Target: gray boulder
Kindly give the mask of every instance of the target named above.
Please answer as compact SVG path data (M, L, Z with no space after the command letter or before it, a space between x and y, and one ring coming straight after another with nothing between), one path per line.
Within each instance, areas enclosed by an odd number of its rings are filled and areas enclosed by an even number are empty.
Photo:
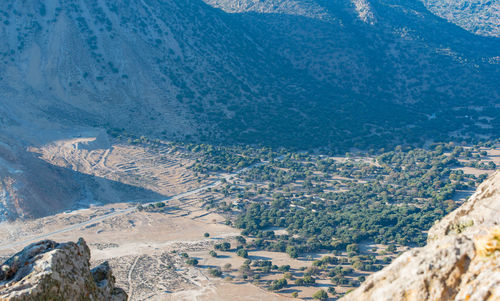
M90 265L90 249L81 237L77 243L72 242L62 243L46 240L31 244L7 260L0 268L0 300L10 300L14 301L29 300L105 300L120 301L128 299L127 294L120 288L115 287L115 280L109 265L105 262L91 270Z

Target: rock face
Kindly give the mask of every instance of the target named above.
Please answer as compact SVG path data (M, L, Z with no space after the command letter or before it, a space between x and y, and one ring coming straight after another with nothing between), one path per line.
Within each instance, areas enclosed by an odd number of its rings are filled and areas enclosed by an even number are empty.
M428 244L424 247L415 249L405 253L386 268L368 278L361 287L344 297L343 300L494 300L500 300L500 171L498 171L480 185L476 193L464 204L435 225L429 232Z
M121 289L114 286L115 281L107 261L91 270L89 262L90 258L90 249L81 237L78 242L58 243L48 240L43 241L29 245L9 259L1 266L0 275L0 300L108 300L119 301L128 299L127 294Z

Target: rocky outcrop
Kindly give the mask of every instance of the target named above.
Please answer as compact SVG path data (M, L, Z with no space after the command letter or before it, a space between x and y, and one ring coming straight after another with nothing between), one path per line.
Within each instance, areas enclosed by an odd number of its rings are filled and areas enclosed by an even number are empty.
M480 185L476 193L465 203L434 226L429 232L428 244L424 247L414 249L403 254L390 265L381 271L374 274L365 281L361 287L345 296L342 300L496 300L500 300L500 171L498 171Z
M81 237L78 242L58 243L48 240L38 242L28 246L5 262L0 268L0 300L10 300L14 301L31 300L106 300L118 301L127 300L127 295L124 290L114 286L115 281L108 263L105 262L91 270L90 265L90 249Z

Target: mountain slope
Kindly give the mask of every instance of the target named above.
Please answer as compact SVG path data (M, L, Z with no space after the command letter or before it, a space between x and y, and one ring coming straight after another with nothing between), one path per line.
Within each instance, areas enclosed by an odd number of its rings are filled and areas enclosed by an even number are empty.
M26 4L10 0L0 3L0 38L6 42L0 45L0 107L2 127L47 126L47 119L50 123L124 129L135 134L199 139L220 142L245 142L303 148L331 145L341 148L356 140L355 147L374 147L388 143L415 142L446 137L452 131L461 131L463 135L497 133L498 115L493 105L499 97L498 40L475 36L432 15L418 1L326 1L314 0L294 1L206 0L214 8L200 1L127 1L116 4L95 0L68 1L64 0L32 1ZM486 113L493 128L476 127L477 119ZM470 105L484 109L481 114L469 109L457 113Z
M418 0L393 0L382 2L366 0L341 1L305 0L284 1L228 0L160 0L110 2L99 0L59 0L23 2L9 0L0 2L0 126L0 210L2 217L37 216L46 205L61 210L72 208L76 200L109 198L90 187L104 187L109 191L131 191L133 187L51 166L28 151L61 139L75 138L82 132L112 132L160 138L216 143L244 143L301 149L324 147L341 153L351 148L376 149L406 143L422 144L430 141L498 137L500 130L500 78L499 59L500 39L477 36L433 15ZM141 190L138 196L151 195L150 191Z
M417 1L390 1L384 2L370 1L302 1L206 0L210 4L235 14L234 18L243 21L260 43L270 49L274 49L282 56L288 59L297 69L302 70L322 81L344 89L353 98L361 97L403 103L431 103L437 101L452 103L472 102L471 79L477 86L494 87L493 78L484 75L490 71L498 77L498 67L482 62L497 57L499 41L476 37L435 17ZM497 94L483 94L483 100L492 100Z
M337 146L347 139L362 147L377 139L381 141L404 137L410 142L426 136L435 139L449 139L449 133L467 127L465 134L473 132L484 132L475 125L475 112L454 112L470 105L483 107L485 112L492 109L500 94L496 83L500 78L498 63L500 40L475 36L433 15L419 1L332 1L310 0L305 1L206 0L212 5L230 13L235 21L242 22L255 41L289 61L297 72L307 75L322 83L321 87L304 88L310 92L312 88L315 93L309 96L297 95L295 99L305 99L307 106L302 100L289 103L310 118L290 118L300 124L308 124L303 128L313 128L308 133L322 142L317 143L311 138L299 138L313 145L329 143ZM308 130L298 127L289 129L296 135ZM273 121L267 123L268 130L273 128ZM437 117L430 122L429 116Z
M70 164L59 166L45 159L32 148L26 149L26 145L19 143L15 137L0 134L0 221L47 216L61 211L89 206L91 204L149 199L161 199L165 196L157 192L152 191L143 186L132 185L124 180L96 174L95 169L92 173L79 166L71 168ZM92 150L93 146L91 139L80 138L67 146L76 150L81 149ZM44 132L38 131L37 135L44 136ZM80 157L77 153L75 160Z
M480 0L422 0L422 1L430 11L443 18L473 33L486 36L500 37L500 4L498 1Z
M54 1L33 1L28 4L5 0L0 6L3 24L0 35L5 42L0 51L2 58L0 75L2 96L7 100L2 105L2 111L8 111L7 117L25 120L42 115L53 120L102 126L107 124L119 127L127 125L132 129L142 128L146 131L154 131L160 125L169 132L190 133L196 128L193 115L215 101L227 103L212 106L223 111L232 98L245 99L244 91L251 85L255 91L260 87L250 76L243 76L243 65L247 72L258 73L252 66L259 65L267 66L262 61L252 62L257 56L241 57L242 50L258 54L258 48L239 32L229 27L219 14L200 2L183 2L135 1L112 4L101 1Z

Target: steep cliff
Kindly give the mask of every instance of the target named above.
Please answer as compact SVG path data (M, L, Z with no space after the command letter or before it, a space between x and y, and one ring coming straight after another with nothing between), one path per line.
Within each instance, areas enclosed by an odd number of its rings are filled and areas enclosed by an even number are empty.
M386 268L368 278L361 287L347 295L342 300L500 300L500 171L498 171L479 186L477 192L464 204L435 225L429 232L428 244L424 247L415 249L405 253Z
M81 237L78 242L58 243L48 240L32 244L28 246L5 262L0 268L0 300L10 300L14 301L29 300L109 300L116 301L127 300L127 294L121 289L114 286L115 281L109 266L106 262L90 270L90 249Z

